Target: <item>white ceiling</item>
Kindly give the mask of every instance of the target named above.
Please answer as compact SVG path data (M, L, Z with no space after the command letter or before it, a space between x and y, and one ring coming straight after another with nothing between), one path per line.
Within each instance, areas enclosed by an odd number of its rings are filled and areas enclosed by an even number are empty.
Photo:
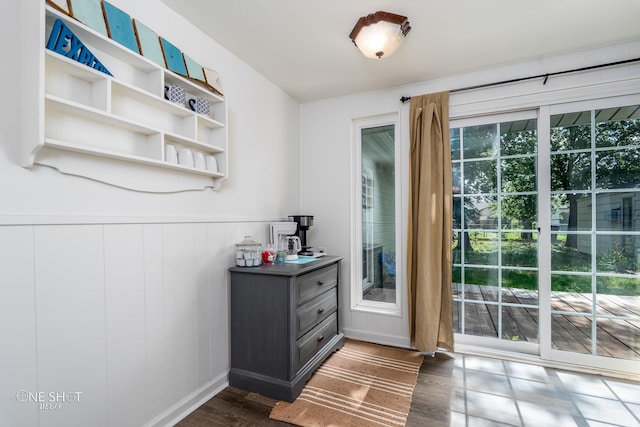
M622 43L640 40L640 0L356 0L162 0L231 52L252 66L300 102L305 102L432 80L498 66ZM364 58L348 37L358 17L380 10L408 16L412 29L405 41L395 54L382 60Z

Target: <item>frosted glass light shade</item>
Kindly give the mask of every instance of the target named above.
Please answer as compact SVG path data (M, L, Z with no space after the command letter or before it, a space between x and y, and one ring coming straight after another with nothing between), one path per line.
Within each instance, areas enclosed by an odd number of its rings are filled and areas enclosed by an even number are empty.
M379 11L365 17L361 17L352 31L350 37L366 58L378 58L387 57L396 51L411 28L406 17L385 12Z

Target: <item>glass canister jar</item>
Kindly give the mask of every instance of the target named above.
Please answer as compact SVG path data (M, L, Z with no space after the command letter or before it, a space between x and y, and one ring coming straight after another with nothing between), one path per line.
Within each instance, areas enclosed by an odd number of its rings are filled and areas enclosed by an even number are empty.
M262 265L262 244L253 240L251 236L245 236L244 240L236 244L236 249L235 262L237 267L252 267Z

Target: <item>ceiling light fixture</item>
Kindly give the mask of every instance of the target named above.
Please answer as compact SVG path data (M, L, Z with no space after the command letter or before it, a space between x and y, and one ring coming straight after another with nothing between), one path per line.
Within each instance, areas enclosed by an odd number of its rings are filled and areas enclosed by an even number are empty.
M360 17L358 21L349 36L353 42L367 58L381 58L390 56L399 46L405 37L411 29L410 24L406 17L383 11L378 11L365 17Z

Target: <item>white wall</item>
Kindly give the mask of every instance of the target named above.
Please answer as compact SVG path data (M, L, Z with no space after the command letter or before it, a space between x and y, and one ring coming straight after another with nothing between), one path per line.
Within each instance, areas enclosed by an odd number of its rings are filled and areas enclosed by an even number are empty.
M355 137L352 124L355 119L391 113L400 113L400 131L403 157L401 170L397 170L397 176L401 177L404 195L402 216L403 242L400 246L406 247L406 198L408 178L408 121L409 103L401 104L400 97L425 94L499 81L560 71L640 57L640 42L525 63L518 64L437 81L303 104L301 108L302 160L302 208L317 217L312 244L328 246L330 253L343 255L341 302L341 322L347 336L400 346L409 346L408 320L406 316L406 297L402 294L402 316L384 315L361 309L352 309L350 286L354 283L356 263L352 261L354 234L361 228L354 223L352 202L354 185L360 185L359 176L354 182L354 145ZM542 85L542 79L478 90L453 93L450 100L450 115L452 119L497 112L517 110L593 98L603 98L640 92L640 62L634 64L548 78L546 85ZM403 269L403 261L397 257L397 270ZM397 283L403 289L407 283Z
M5 66L0 68L3 89L0 104L0 389L0 425L115 425L168 424L226 384L228 357L227 267L231 265L232 245L248 233L265 242L267 236L266 223L293 213L313 214L317 220L309 233L310 244L327 247L329 253L344 255L341 321L349 335L403 346L408 343L407 319L350 310L352 212L352 119L397 111L406 125L408 105L400 105L399 96L426 93L484 82L640 56L639 44L595 51L483 72L467 76L302 105L300 117L298 104L257 72L212 41L157 0L111 1L177 45L199 62L219 71L229 106L229 177L220 190L159 195L128 191L40 167L25 169L18 166L22 132L16 108L29 85L19 64L35 52L19 51L19 43L4 43ZM606 96L638 88L638 65L553 79L544 87L538 82L452 95L451 115L456 116L534 105L542 99L575 99L585 87ZM7 2L0 18L1 40L16 40L21 25L28 25L30 16L20 17L19 8L33 14L33 1ZM18 403L16 393L21 390L33 393L81 393L80 401L63 403L61 410L41 411L34 402ZM408 129L403 125L400 138L406 152ZM291 177L301 176L301 184Z
M228 363L227 268L232 265L233 245L248 234L265 243L268 223L298 212L299 204L298 168L299 150L299 104L261 75L208 38L158 0L110 1L161 34L202 64L219 71L228 104L229 154L229 178L218 191L209 190L169 194L152 194L129 191L41 167L26 169L19 166L23 130L18 125L18 108L30 83L19 66L37 52L19 51L19 43L5 44L5 65L0 70L3 89L0 104L0 343L0 425L79 426L136 426L146 424L169 424L227 384ZM35 17L36 1L7 3L0 18L0 37L13 41ZM80 402L64 402L61 410L38 410L37 402L18 403L15 394L21 390L32 393L59 393L80 392Z

